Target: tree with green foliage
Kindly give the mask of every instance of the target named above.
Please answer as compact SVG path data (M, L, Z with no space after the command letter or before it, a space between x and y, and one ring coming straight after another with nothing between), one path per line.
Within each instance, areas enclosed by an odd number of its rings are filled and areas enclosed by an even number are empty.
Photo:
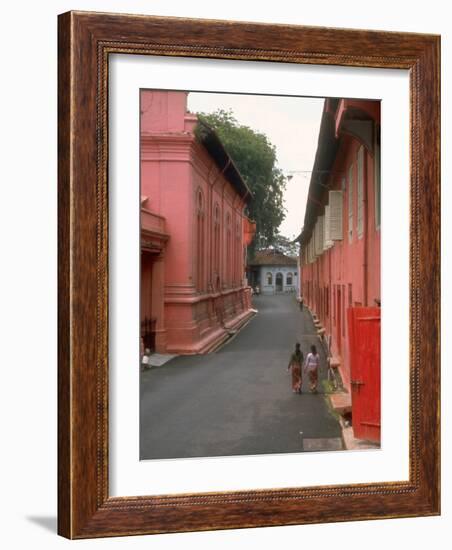
M239 123L235 118L232 112L220 109L210 114L199 113L200 118L216 131L226 150L232 159L253 194L248 213L249 217L256 222L256 234L251 249L264 248L272 244L278 232L278 228L285 217L285 210L283 206L283 194L287 179L277 166L276 149L269 141L267 136Z
M275 237L272 243L272 247L276 250L287 256L296 257L299 253L299 243L291 240L283 235L278 233Z

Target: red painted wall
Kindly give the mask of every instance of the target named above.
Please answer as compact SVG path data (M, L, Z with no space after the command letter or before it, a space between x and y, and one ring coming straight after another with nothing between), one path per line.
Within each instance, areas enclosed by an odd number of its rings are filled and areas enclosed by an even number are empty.
M227 336L227 330L236 326L251 314L249 291L244 280L244 263L245 201L223 174L202 144L198 142L194 134L196 116L186 111L187 92L143 91L141 97L141 197L147 197L146 206L150 211L163 217L169 237L164 252L164 283L162 290L164 301L165 351L177 353L202 353Z
M374 306L380 303L380 229L377 225L376 218L375 189L375 151L369 152L364 146L364 176L363 235L359 238L357 234L357 155L362 143L354 137L340 134L340 145L331 169L331 175L328 184L332 190L343 190L343 240L334 241L334 246L326 251L312 263L304 264L302 268L302 292L305 302L318 316L331 339L333 355L341 358L341 373L346 387L350 389L350 362L348 346L347 321L347 307L352 306ZM350 166L353 171L353 229L351 241L349 237L349 192L348 177ZM366 102L353 101L355 107L361 107L373 116L375 122L379 123L379 103L373 102L370 107ZM343 109L340 103L336 116L336 127L340 133L340 124L338 118L343 116ZM345 176L345 189L342 183Z

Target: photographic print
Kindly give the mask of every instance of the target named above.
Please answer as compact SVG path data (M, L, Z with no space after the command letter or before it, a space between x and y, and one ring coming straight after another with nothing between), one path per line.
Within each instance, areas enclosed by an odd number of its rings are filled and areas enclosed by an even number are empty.
M59 16L58 228L58 532L69 539L436 515L440 513L439 328L440 37L436 35L69 11ZM384 104L384 179L398 200L380 197L380 109ZM382 327L385 377L380 377L380 308L386 308ZM321 87L314 75L324 73L331 73ZM384 277L380 281L380 252Z
M144 89L140 90L140 237L141 241L140 322L140 460L372 449L380 449L380 327L381 319L380 242L381 220L380 177L380 104L379 100L230 94Z

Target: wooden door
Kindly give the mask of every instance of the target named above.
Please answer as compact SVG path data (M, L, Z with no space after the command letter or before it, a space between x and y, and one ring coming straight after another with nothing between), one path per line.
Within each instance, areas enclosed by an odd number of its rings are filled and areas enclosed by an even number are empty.
M372 307L354 307L348 309L348 339L350 354L352 402L352 422L355 437L380 443L381 401L381 323L380 308Z

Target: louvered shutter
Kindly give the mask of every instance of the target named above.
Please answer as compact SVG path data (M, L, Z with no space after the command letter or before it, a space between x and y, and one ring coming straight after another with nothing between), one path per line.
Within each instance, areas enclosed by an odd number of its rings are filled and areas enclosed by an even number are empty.
M318 219L319 229L319 242L318 244L319 254L320 256L323 252L324 248L323 249L324 239L324 216L320 216Z
M333 241L331 240L330 231L330 206L326 204L325 209L325 213L323 217L324 226L323 235L323 249L326 250L333 246Z
M329 191L329 202L330 220L329 224L330 234L330 240L342 240L343 236L343 223L342 219L343 213L343 208L342 204L343 200L343 195L342 191Z
M314 255L317 256L318 244L318 221L317 219L314 229Z
M364 193L364 149L362 145L358 150L357 167L357 232L358 238L362 237L363 233L364 220L363 219L364 203L363 205Z
M316 256L320 256L323 252L323 216L317 217L314 234L315 238L314 242L315 252Z

